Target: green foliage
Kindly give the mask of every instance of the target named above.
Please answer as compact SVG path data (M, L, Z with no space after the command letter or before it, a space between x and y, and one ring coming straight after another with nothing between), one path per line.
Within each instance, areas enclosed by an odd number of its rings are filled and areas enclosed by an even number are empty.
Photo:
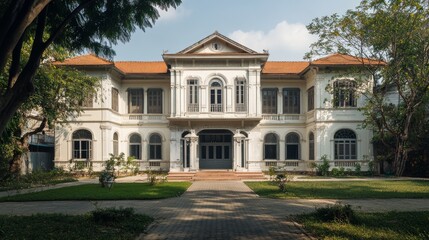
M247 185L257 194L264 197L275 198L306 198L310 199L314 198L321 199L370 199L409 198L429 198L429 181L419 181L377 180L365 181L314 181L302 182L294 181L287 183L287 192L280 192L277 186L272 184L271 182L246 182Z
M276 176L276 168L274 166L270 166L269 169L268 174L269 172L270 180L271 181L275 180L274 179L275 174Z
M355 170L354 171L357 176L360 176L362 173L361 168L361 164L357 163L355 165Z
M46 201L85 200L148 200L170 198L179 196L184 193L191 184L188 182L167 182L159 184L151 185L148 183L115 183L114 190L110 191L105 188L101 188L98 184L89 184L46 190L46 191L22 194L1 198L0 201L18 201L22 202L31 201Z
M161 172L153 171L149 168L145 173L147 176L147 182L152 186L157 185L155 184L167 182L167 177L165 173Z
M52 214L38 214L30 216L0 216L0 239L5 240L23 239L42 240L48 239L55 240L69 239L114 240L129 240L136 239L139 235L147 230L148 225L152 223L154 219L145 215L132 213L129 218L125 218L120 221L115 221L114 223L96 222L92 214L76 215ZM25 231L22 230L23 226L25 226ZM102 208L99 212L103 212Z
M316 166L316 171L318 175L327 176L329 175L329 170L330 166L329 159L328 160L327 155L324 155L321 157L322 163Z
M326 222L348 223L355 223L356 221L356 215L354 211L349 204L343 205L339 203L333 205L329 205L325 207L318 208L317 207L314 215L318 220Z
M427 220L429 217L429 212L396 212L356 213L356 223L346 223L328 222L322 221L313 214L300 215L296 219L299 223L303 225L305 230L317 239L351 239L355 240L386 239L401 239L414 240L429 239L429 232L427 228Z
M50 171L35 171L31 173L25 175L19 176L12 176L1 181L0 182L0 190L12 190L12 189L16 190L47 185L60 183L67 182L72 182L76 180L71 173L67 172L60 168L56 168Z
M107 225L114 224L133 218L135 214L135 212L133 208L121 208L123 207L117 208L113 207L111 208L99 208L95 210L90 212L90 216L91 215L94 222L103 224Z
M292 179L288 178L288 176L284 174L278 174L275 179L276 184L281 192L285 192L286 190L286 186L288 182Z
M393 169L398 177L402 175L408 160L408 152L428 148L419 146L424 140L428 133L427 107L429 96L429 30L429 6L426 0L394 0L390 1L376 0L365 0L354 10L349 10L343 17L336 14L315 19L307 27L311 33L319 36L319 40L312 44L311 51L307 54L307 58L338 52L355 56L360 65L340 74L354 77L359 94L366 97L365 106L359 107L365 117L364 127L374 131L374 141L382 144L392 156ZM392 93L397 94L397 98L392 101Z

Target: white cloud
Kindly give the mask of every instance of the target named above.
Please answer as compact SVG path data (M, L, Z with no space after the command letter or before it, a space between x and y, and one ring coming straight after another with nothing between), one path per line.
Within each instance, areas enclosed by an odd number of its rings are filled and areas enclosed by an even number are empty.
M241 30L235 31L229 35L230 38L256 51L260 52L264 49L269 50L270 56L270 60L302 60L305 53L309 51L309 47L317 38L309 33L304 24L300 23L288 23L286 20L279 23L272 29L267 32L261 31L251 31L245 32Z
M182 6L180 6L176 8L177 9L171 7L166 10L159 9L159 8L157 9L160 15L159 19L156 21L165 22L175 20L181 18L190 14L190 10L189 10Z

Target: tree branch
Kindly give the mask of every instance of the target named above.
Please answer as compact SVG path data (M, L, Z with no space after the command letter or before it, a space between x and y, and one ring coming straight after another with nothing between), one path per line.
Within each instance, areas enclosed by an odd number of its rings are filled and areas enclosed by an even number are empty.
M64 30L68 23L75 17L86 7L90 4L96 1L97 0L86 0L83 2L70 13L59 25L55 30L53 30L50 36L46 41L44 44L44 48L46 49Z
M47 118L45 116L42 121L38 127L32 131L25 133L21 138L21 142L27 138L33 135L43 131L43 130L46 126L47 122Z
M19 41L17 45L15 47L12 54L12 60L11 65L9 69L9 76L8 83L6 91L7 92L10 90L17 79L19 74L19 70L21 61L21 51L23 43L24 37L25 36L22 36Z

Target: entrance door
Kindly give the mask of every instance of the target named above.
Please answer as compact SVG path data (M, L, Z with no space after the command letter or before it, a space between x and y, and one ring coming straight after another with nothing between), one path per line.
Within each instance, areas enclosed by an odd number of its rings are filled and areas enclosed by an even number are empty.
M200 150L200 169L232 169L232 136L231 132L222 130L218 131L207 130L200 133L199 136L200 144L199 142Z

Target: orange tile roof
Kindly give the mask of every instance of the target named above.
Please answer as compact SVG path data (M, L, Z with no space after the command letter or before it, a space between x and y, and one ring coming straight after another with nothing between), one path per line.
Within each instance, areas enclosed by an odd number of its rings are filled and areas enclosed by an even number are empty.
M305 62L301 61L303 62L266 62L262 71L263 74L298 74L305 70L309 65L309 62Z
M327 65L349 65L347 66L356 65L360 65L364 64L373 65L377 65L384 64L383 62L375 59L361 58L360 58L353 56L342 54L336 53L323 58L317 59L310 64L315 65L321 65L319 66Z
M158 74L167 73L167 66L164 62L158 61L160 62L145 62L123 61L117 61L119 62L115 62L115 67L124 73L133 74L139 73L154 74Z
M92 66L109 65L113 65L113 62L110 61L99 57L93 54L88 54L86 55L82 55L67 59L62 62L56 62L53 64L60 65L80 66Z

